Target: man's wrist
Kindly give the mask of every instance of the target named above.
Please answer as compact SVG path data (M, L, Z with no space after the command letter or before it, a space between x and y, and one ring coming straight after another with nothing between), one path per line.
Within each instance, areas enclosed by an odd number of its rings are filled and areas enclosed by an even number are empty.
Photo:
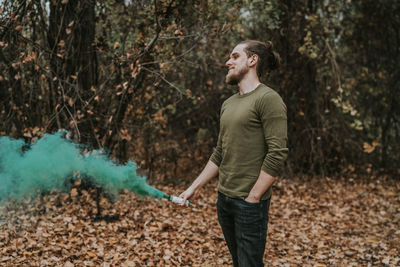
M245 200L249 202L259 202L261 197L257 196L258 195L253 194L251 194L251 192Z

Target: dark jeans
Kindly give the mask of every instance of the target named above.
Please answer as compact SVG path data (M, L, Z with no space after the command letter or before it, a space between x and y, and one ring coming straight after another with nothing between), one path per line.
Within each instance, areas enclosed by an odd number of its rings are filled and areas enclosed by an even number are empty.
M259 203L249 203L242 199L231 198L219 192L217 206L218 219L222 229L227 245L232 256L233 262L235 267L253 267L264 266L263 259L266 241L268 218L268 214L270 203L270 199L260 201Z

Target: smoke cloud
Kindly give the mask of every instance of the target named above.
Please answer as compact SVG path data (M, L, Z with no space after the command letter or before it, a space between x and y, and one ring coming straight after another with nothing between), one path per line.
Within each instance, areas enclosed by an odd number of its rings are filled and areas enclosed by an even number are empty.
M21 140L12 139L6 136L0 137L0 201L7 200L20 200L25 197L35 196L41 192L49 192L53 190L66 190L69 178L76 179L89 180L97 186L103 188L106 193L116 197L121 189L127 189L142 196L163 197L167 195L146 183L146 178L138 175L136 171L138 166L131 161L124 165L120 165L109 159L102 150L94 150L86 153L82 153L83 147L63 137L66 131L53 134L45 134L43 137L32 144L28 144Z

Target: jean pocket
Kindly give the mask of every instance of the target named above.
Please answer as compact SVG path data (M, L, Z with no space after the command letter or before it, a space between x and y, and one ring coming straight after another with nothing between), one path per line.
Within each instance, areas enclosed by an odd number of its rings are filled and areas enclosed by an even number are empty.
M251 202L247 202L245 199L241 199L241 203L248 207L259 207L261 203L261 201L255 203Z

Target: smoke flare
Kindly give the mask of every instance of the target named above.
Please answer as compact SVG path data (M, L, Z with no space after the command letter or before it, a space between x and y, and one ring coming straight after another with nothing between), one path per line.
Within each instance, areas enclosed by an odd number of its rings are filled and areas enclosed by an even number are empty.
M117 164L109 159L102 150L94 150L83 154L80 145L76 144L69 140L62 137L65 133L65 131L52 134L45 134L43 137L32 144L27 144L21 140L12 139L6 136L0 137L0 201L7 199L20 200L24 197L34 196L41 192L49 192L52 190L66 190L68 180L78 175L82 180L89 180L97 186L103 188L106 193L116 197L121 189L127 189L136 193L142 196L148 196L164 198L168 196L164 193L152 187L146 183L146 178L138 175L136 171L138 166L131 161L124 165Z

